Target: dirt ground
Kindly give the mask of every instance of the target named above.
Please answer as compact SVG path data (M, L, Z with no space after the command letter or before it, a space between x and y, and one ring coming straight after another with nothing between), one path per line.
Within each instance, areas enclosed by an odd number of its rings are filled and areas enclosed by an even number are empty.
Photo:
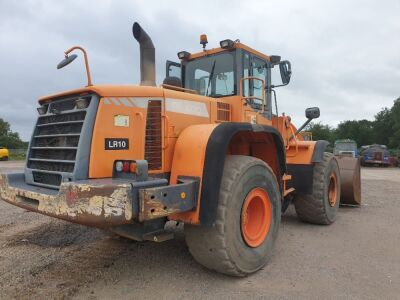
M226 299L258 298L279 299L400 299L400 169L362 168L362 188L363 204L359 208L341 207L337 221L329 226L318 226L302 223L297 220L293 207L284 215L274 255L266 267L252 276L238 279L210 272L199 265L192 259L185 245L182 228L176 229L176 239L158 244L150 242L141 243L110 237L98 230L72 224L23 210L0 200L0 299L207 299L211 298ZM0 162L0 172L22 170L22 163Z

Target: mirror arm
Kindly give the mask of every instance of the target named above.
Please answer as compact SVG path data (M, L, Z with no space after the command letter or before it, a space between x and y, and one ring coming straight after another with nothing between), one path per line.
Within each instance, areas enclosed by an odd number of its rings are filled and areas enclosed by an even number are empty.
M307 120L301 127L296 130L295 135L297 136L308 124L312 121L311 117L310 119L307 119Z
M302 131L312 120L312 118L309 118L301 127L296 130L295 135L291 135L289 139L289 141L290 141Z
M87 75L87 79L88 81L87 86L93 86L91 79L91 76L89 68L88 60L86 51L81 47L79 46L75 46L71 48L64 52L66 56L74 50L79 50L83 52L85 62L85 66Z
M272 90L273 89L279 87L285 86L289 84L290 83L285 83L287 84L276 85L272 85L268 88Z

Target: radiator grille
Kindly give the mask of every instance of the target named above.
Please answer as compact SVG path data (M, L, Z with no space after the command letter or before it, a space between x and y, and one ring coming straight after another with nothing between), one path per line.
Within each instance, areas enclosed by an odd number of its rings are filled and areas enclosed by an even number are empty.
M230 121L230 117L231 113L230 104L221 102L217 102L217 121L223 122L226 121Z
M148 109L147 114L145 144L145 158L148 162L149 170L157 170L161 169L162 165L162 119L161 115L162 109L162 104L161 100L150 100L148 104Z
M37 184L57 188L61 184L64 172L72 176L74 172L78 149L80 137L86 117L86 109L77 109L75 104L77 99L82 97L78 97L56 100L49 104L47 115L39 116L30 146L27 167L32 170L33 182ZM87 96L88 103L90 103L91 96Z
M42 183L47 185L58 186L61 184L62 177L61 174L49 173L33 171L32 173L35 182Z

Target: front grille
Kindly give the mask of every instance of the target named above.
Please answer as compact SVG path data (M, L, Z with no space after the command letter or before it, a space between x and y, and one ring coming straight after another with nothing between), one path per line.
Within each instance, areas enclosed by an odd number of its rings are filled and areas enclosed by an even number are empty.
M77 147L79 142L79 136L64 136L46 137L36 136L34 140L33 141L32 147Z
M162 165L162 129L161 104L161 100L149 100L148 106L146 126L145 145L145 160L147 160L149 170L157 170L161 169Z
M56 101L50 104L50 112L61 112L74 109L76 104L76 99L68 99L66 100L60 101Z
M62 177L61 174L48 173L42 172L33 171L32 173L35 182L47 185L58 186L61 184Z
M74 162L68 162L40 161L29 161L28 167L32 169L43 170L51 171L60 172L72 173L74 169Z
M30 146L27 164L27 168L31 170L34 184L51 187L58 188L63 180L63 177L73 178L77 157L80 139L87 115L87 109L77 109L75 106L76 100L83 97L76 96L64 99L56 100L50 104L46 115L39 116ZM91 96L87 96L88 103L90 103Z

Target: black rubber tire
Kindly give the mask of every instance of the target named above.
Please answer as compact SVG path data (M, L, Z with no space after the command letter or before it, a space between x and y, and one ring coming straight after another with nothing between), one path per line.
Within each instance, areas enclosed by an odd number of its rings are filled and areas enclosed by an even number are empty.
M340 201L340 185L341 187L339 169L337 161L333 154L325 152L323 156L322 162L316 163L314 164L313 175L313 190L312 194L305 195L297 194L294 199L294 204L298 218L302 221L315 224L326 225L333 223L336 219ZM328 188L332 172L336 172L337 186L336 202L334 206L330 206L328 198Z
M215 225L211 227L205 227L185 224L185 238L190 252L196 261L209 269L232 276L245 276L262 268L270 259L277 236L281 218L281 197L278 182L271 168L263 161L253 157L235 155L226 157L223 175L221 184ZM248 193L256 187L260 187L267 192L272 206L272 218L270 228L267 236L262 244L255 248L249 247L243 239L241 231L241 215L242 207Z
M9 157L4 157L3 159L4 161L8 161L9 159Z

